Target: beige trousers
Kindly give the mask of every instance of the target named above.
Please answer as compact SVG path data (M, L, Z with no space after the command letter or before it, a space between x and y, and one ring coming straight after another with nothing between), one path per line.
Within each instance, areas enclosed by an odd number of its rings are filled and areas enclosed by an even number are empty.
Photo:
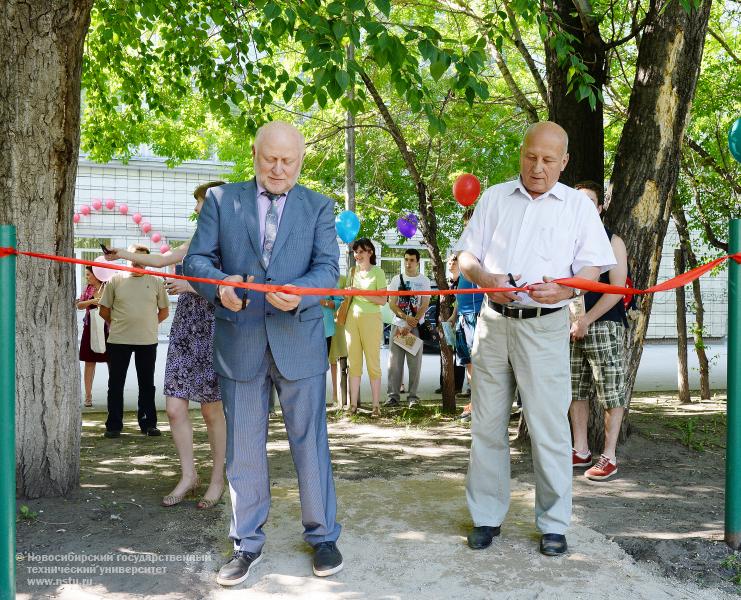
M472 439L466 487L467 502L475 526L500 526L505 517L510 503L510 464L508 424L516 384L519 389L530 436L536 484L535 505L535 524L541 533L564 534L570 523L572 494L571 438L567 413L571 401L568 309L530 319L505 318L484 303L477 325L472 353L473 372L472 387Z

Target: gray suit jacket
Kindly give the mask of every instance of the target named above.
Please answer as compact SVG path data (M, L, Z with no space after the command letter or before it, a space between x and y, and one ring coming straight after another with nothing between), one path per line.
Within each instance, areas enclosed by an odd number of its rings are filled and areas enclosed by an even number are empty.
M339 253L334 224L333 200L299 185L294 186L287 196L270 262L267 268L262 262L255 180L209 188L198 221L197 229L184 262L184 273L190 276L217 279L236 274L254 275L255 283L292 284L301 287L336 287L339 274ZM303 296L297 309L285 313L266 302L264 293L235 289L239 297L245 292L250 300L246 310L237 313L227 309L218 303L216 285L191 283L198 293L215 304L214 367L217 374L239 381L248 381L255 376L269 347L279 372L288 380L297 380L326 372L328 366L320 296Z

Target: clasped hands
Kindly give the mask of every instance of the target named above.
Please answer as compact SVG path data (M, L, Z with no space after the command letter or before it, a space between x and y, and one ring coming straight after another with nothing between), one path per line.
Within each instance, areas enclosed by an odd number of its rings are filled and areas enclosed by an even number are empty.
M269 292L265 294L265 299L274 307L282 311L290 311L296 308L299 304L301 300L301 296L282 292ZM229 286L219 286L218 291L220 301L224 307L234 312L238 312L247 306L250 301L249 299L241 300L236 293L236 288ZM245 281L242 276L238 275L232 275L224 278L224 281L230 281L241 282ZM254 282L254 276L249 276L246 280L247 284ZM285 284L285 287L296 287L290 284Z
M573 292L572 288L555 283L553 277L543 276L543 282L539 283L529 284L527 290L522 293L526 293L536 302L543 304L554 304L564 300L569 299L573 296ZM502 288L511 285L511 281L508 274L495 274L489 273L481 283L481 287ZM490 300L496 303L505 304L518 300L517 292L499 292L487 294ZM512 279L516 282L521 279L521 275L512 275Z

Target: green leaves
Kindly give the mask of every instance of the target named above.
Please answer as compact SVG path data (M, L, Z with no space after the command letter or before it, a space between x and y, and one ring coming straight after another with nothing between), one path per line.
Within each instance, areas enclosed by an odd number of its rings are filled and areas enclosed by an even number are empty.
M389 18L391 9L390 2L389 0L373 0L373 2L378 9Z

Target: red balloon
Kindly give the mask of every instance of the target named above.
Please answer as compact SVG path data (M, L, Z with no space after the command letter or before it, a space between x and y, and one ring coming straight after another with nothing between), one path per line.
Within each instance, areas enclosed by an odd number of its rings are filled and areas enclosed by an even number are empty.
M461 174L456 180L453 186L453 194L457 202L463 206L469 206L476 202L481 190L480 180L475 176L471 174Z
M136 213L132 216L132 219L136 224L140 224L142 220L142 215L138 213Z

